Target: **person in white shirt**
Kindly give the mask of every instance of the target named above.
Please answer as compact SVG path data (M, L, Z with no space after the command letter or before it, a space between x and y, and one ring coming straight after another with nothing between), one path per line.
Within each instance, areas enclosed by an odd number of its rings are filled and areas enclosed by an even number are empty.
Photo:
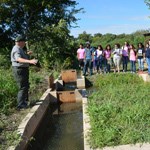
M114 67L114 73L116 73L116 68L119 74L120 71L120 64L122 53L122 49L120 48L120 44L115 44L115 47L113 52L114 56L113 55Z
M100 71L101 74L103 69L103 64L104 58L103 49L101 45L98 45L98 48L95 52L97 63L97 73Z

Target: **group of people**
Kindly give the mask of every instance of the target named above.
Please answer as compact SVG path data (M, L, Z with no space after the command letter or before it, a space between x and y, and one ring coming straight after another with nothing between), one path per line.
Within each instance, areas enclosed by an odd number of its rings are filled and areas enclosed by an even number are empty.
M99 73L108 73L111 71L111 67L115 68L114 69L114 72L120 72L120 65L122 60L122 64L123 72L126 72L128 69L128 62L130 61L131 66L130 69L131 72L134 73L136 72L136 66L135 64L137 60L138 62L139 71L143 71L144 69L144 61L146 60L148 67L148 73L150 76L150 39L146 44L145 46L141 43L138 44L137 49L132 43L131 45L127 42L126 41L122 47L121 48L120 44L115 44L115 48L114 46L113 50L109 44L103 49L102 45L98 45L98 47L97 48L91 47L89 42L87 42L85 48L84 48L83 44L79 44L81 45L77 51L77 57L79 61L79 65L80 67L83 71L83 75L87 75L86 74L88 70L91 76L93 74L93 70L96 70L98 74ZM20 35L21 36L16 37L15 41L15 45L12 49L11 54L12 68L14 76L15 79L19 89L17 98L18 102L17 107L18 110L23 109L28 107L28 101L29 81L29 64L37 65L37 60L35 59L30 59L28 54L32 54L32 51L24 51L24 48L26 44L26 40L25 37Z
M130 72L132 73L136 73L136 62L138 62L138 70L142 72L143 70L144 72L144 62L146 62L148 67L148 73L150 76L150 39L146 44L146 45L141 44L143 43L138 43L137 47L132 44L130 44L127 42L126 41L122 47L119 43L114 44L116 45L112 49L110 44L106 45L105 49L103 49L102 45L98 45L97 48L93 47L91 47L89 42L87 42L85 48L81 42L79 49L77 51L77 57L79 61L79 66L83 71L83 75L86 75L89 67L89 71L90 75L92 75L94 70L96 70L97 73L110 73L112 67L114 71L114 73L118 72L118 74L121 70L120 66L122 63L122 70L123 72L127 72L128 70L128 64L130 61Z

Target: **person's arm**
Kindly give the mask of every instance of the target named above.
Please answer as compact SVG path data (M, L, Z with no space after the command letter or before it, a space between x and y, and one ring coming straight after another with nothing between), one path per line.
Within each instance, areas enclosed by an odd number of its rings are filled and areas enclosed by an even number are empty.
M122 49L119 49L119 56L122 56Z
M114 49L112 53L113 55L116 54L116 49Z
M92 61L94 61L94 52L92 50Z
M79 61L79 53L77 49L77 58Z
M20 63L27 63L36 65L37 61L36 59L32 59L30 60L22 58L19 57L16 61Z
M138 49L136 50L137 49L134 50L135 52L136 59L138 59Z
M143 48L143 57L145 61L145 50Z
M86 48L84 51L84 61L86 58Z
M136 49L134 49L135 57L137 63L138 56L138 53Z

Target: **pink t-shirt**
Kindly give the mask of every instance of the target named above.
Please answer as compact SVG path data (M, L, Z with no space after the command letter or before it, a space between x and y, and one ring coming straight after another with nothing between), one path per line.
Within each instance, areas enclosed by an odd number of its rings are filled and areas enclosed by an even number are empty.
M84 57L85 49L83 48L84 49L79 48L77 51L78 57L78 59L84 59Z
M130 60L132 61L136 61L136 56L134 51L132 50L130 50Z
M111 57L111 51L107 50L105 50L104 53L106 59Z

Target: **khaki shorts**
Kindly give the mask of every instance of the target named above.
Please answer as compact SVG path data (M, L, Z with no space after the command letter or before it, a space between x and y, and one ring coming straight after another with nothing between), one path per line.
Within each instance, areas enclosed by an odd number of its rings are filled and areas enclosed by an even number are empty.
M113 58L114 64L117 68L118 67L120 66L120 62L121 58L119 57L115 58Z

